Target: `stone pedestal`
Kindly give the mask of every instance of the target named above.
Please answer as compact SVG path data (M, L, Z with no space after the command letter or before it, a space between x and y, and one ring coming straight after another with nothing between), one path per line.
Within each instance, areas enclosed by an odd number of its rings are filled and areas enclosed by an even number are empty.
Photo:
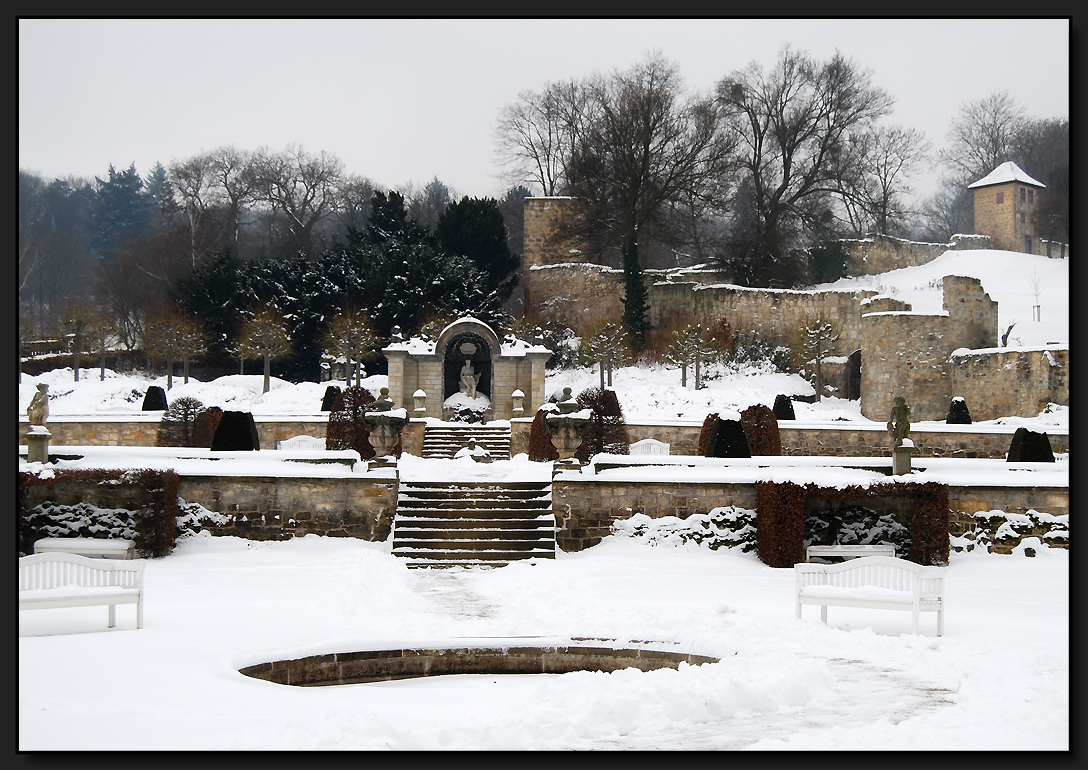
M374 411L365 412L363 417L369 432L369 441L375 451L375 457L368 464L368 468L396 468L396 458L392 454L409 419L406 410L402 408L394 408L394 402L389 398L388 389L383 387L374 405Z
M572 396L570 388L565 388L563 398L558 405L559 413L551 412L545 416L545 425L553 445L559 453L560 459L553 468L553 472L569 468L577 469L581 465L574 456L581 443L583 437L589 428L592 411L588 409L578 410L578 405Z
M48 445L51 434L46 427L38 425L33 425L29 427L27 434L28 456L28 462L36 462L45 463L49 461L48 452Z
M904 439L901 445L893 448L893 475L907 475L911 473L911 458L914 448L913 442L909 439Z

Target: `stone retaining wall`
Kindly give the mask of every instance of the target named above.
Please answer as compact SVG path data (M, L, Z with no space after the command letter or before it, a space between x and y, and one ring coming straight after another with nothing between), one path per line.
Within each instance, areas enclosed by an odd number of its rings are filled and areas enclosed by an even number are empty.
M1045 349L1028 350L1006 349L975 350L955 354L950 358L951 394L964 397L974 420L986 420L1008 415L1027 417L1038 415L1050 403L1069 406L1069 348L1049 347Z
M779 421L779 429L783 456L889 457L890 435L880 429L864 429L845 423L840 428L834 425L794 427L787 421ZM999 433L964 430L946 432L914 430L909 434L916 447L915 457L940 457L1004 459L1016 428L1010 425L1008 431ZM648 437L670 444L670 455L696 456L701 425L676 425L627 423L631 444ZM511 420L511 454L527 453L531 419ZM1069 449L1069 432L1047 433L1054 453L1067 453Z
M598 543L611 532L612 523L642 513L653 518L676 516L682 519L696 513L708 513L715 508L733 505L749 509L756 508L756 483L723 484L713 483L630 482L594 480L590 481L554 482L552 490L553 510L557 525L556 540L558 547L567 552L583 550ZM1069 491L1067 487L949 487L953 526L950 535L962 534L968 526L974 527L973 512L993 510L1022 513L1030 508L1055 515L1069 514Z
M197 503L209 510L230 516L231 521L223 525L204 524L204 528L217 535L232 535L252 540L279 540L309 534L348 537L382 542L389 536L397 504L398 482L394 479L207 476L180 476L178 496L188 503ZM140 491L131 486L59 483L28 486L26 504L28 510L48 500L69 506L82 502L101 508L139 509L140 505L131 498Z

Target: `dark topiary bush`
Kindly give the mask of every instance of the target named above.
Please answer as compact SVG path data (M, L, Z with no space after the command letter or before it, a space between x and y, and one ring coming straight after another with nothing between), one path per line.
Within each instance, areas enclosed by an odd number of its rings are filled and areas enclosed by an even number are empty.
M217 427L210 447L212 451L237 451L260 450L259 437L252 414L248 412L232 411L224 411Z
M529 461L540 462L559 460L559 452L552 443L545 424L546 415L555 411L542 408L537 411L530 429L528 453Z
M952 399L946 418L946 424L971 424L972 420L965 400L961 397L956 397Z
M697 444L697 455L702 456L707 456L707 450L713 433L716 427L719 417L718 413L711 413L705 418L700 433Z
M143 400L141 410L144 411L151 411L166 410L168 405L165 392L161 386L150 386L146 392Z
M327 387L322 400L321 407L321 411L326 412L330 412L334 407L337 398L342 392L339 386L331 385Z
M777 419L771 409L761 404L757 404L741 412L741 425L752 455L767 456L780 456L782 452L781 440Z
M375 458L375 451L369 440L369 432L364 419L365 412L374 404L376 399L370 391L362 387L351 386L337 396L330 413L326 436L326 450L340 450L351 449L357 451L363 460Z
M1013 436L1007 456L1007 462L1056 462L1053 453L1047 434L1031 431L1022 427L1017 429Z
M777 420L796 420L795 413L793 406L791 397L782 394L776 396L772 411Z
M622 411L615 390L588 388L577 396L578 405L584 409L588 408L594 410L590 425L574 456L582 463L588 463L592 456L602 453L622 455L629 454L629 437Z
M212 406L206 408L197 415L193 423L192 447L210 448L212 444L216 430L223 414L223 410L217 406Z
M706 457L734 458L751 458L751 451L740 420L724 420L718 419L713 430L708 444Z
M198 445L194 443L194 430L198 416L204 411L204 404L197 399L187 396L182 396L174 401L164 413L156 438L156 445L162 447L193 447Z

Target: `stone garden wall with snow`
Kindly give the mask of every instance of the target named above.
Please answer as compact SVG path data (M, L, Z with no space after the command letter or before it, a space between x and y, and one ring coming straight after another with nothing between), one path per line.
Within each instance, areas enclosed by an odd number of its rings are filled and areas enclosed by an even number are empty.
M875 275L899 269L927 264L949 250L992 249L993 245L989 236L956 234L949 243L943 244L909 241L885 235L874 235L859 239L841 239L847 255L847 274L851 276Z
M1000 348L956 352L951 356L949 369L952 395L965 398L974 420L988 420L1003 416L1033 417L1046 410L1048 403L1069 406L1069 349L1049 346L1044 349L1033 350Z

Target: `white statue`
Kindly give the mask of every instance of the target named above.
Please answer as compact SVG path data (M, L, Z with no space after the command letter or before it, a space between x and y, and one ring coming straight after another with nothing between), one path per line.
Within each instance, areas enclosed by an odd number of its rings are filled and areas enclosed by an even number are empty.
M461 371L459 390L469 398L474 399L478 398L476 389L481 375L474 372L470 359L466 358L465 363Z
M47 421L49 412L48 401L48 384L37 384L37 391L34 395L27 409L27 413L30 425L45 426Z

